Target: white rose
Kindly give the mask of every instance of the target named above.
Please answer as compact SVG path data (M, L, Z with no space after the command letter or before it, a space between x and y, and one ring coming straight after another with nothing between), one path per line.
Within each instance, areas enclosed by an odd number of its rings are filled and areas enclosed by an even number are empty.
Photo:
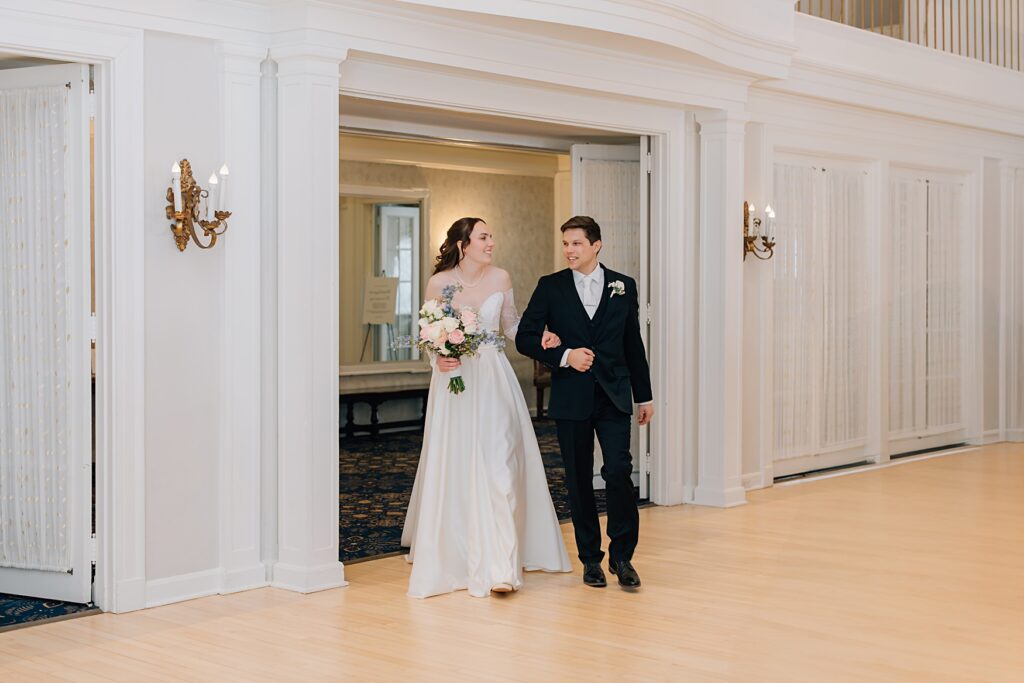
M440 337L444 334L444 329L440 324L435 322L430 324L425 328L426 330L428 340L432 343L436 343Z
M441 312L440 305L434 298L426 301L421 309L420 313L425 316L430 317L435 317Z
M457 318L451 317L444 317L441 322L446 332L452 332L460 326L460 322Z

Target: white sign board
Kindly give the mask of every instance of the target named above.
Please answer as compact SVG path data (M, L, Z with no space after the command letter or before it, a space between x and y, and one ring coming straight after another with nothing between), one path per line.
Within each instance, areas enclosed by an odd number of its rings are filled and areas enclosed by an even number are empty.
M395 322L396 310L396 298L399 279L388 277L368 277L364 286L363 309L363 324L391 324Z

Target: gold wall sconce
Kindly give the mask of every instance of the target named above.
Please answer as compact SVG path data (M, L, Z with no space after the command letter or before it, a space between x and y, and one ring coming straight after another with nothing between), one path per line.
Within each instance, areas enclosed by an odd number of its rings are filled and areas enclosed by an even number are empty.
M770 205L766 207L764 213L765 217L764 221L756 215L756 207L745 200L743 210L744 261L749 253L761 260L767 260L772 258L775 244L775 233L774 224L775 214Z
M201 249L208 249L215 245L218 237L226 232L228 227L227 220L232 214L224 209L229 171L225 163L218 173L212 173L208 181L209 189L203 189L194 180L190 163L186 158L179 162L175 162L172 168L172 180L166 194L167 201L166 216L174 222L170 225L178 250L184 252L190 239ZM196 224L202 229L203 237L209 241L204 244L196 232ZM213 220L209 220L212 209Z

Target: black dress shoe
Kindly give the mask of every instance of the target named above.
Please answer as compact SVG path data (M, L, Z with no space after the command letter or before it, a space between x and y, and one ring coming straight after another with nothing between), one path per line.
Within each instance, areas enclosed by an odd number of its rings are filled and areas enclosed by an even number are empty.
M607 581L603 570L599 562L584 563L583 581L587 586L596 587L603 587L607 586Z
M641 582L637 572L628 560L618 562L612 561L609 562L609 569L611 573L617 576L619 585L626 588L635 588L640 587Z

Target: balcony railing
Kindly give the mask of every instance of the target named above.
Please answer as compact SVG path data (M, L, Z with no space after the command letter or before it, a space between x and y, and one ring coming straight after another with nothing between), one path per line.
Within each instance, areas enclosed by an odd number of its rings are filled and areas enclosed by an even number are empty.
M1024 72L1024 0L801 0L796 7L800 12L925 46Z

